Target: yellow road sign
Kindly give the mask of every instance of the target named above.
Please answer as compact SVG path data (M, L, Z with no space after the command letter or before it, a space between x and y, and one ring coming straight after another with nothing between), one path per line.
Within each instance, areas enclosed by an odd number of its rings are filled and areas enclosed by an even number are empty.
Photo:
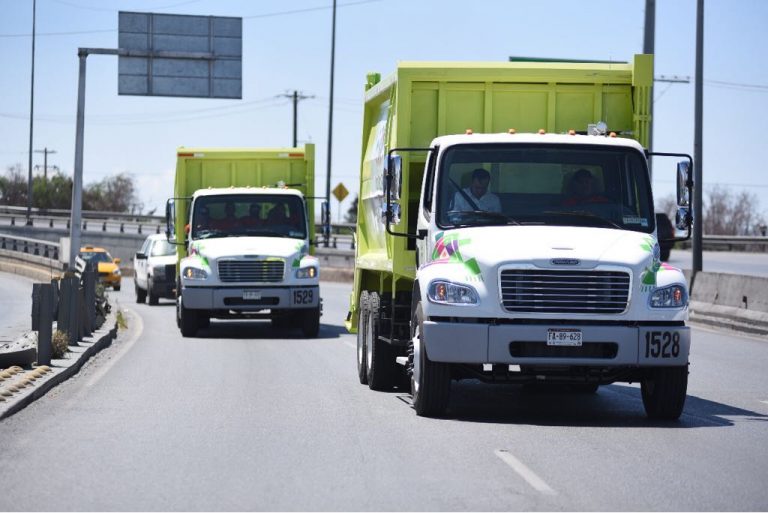
M348 196L349 192L343 184L344 183L339 183L332 191L335 198L340 202L341 202Z

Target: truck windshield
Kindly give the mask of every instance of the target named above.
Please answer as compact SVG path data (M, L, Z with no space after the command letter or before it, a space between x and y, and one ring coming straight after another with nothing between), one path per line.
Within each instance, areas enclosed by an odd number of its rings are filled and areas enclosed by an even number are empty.
M306 238L307 230L304 203L299 196L276 194L252 194L236 195L201 196L194 201L191 223L191 239L201 239L238 236L260 236L293 238L302 239Z
M437 185L437 224L442 228L514 224L605 227L651 233L654 228L652 198L644 155L634 149L599 146L495 144L467 144L448 147L442 156Z

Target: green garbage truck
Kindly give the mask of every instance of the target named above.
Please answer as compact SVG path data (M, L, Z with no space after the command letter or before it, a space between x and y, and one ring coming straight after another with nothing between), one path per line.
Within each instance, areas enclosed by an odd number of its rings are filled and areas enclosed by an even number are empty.
M175 182L175 197L169 200L166 210L168 239L178 245L176 292L177 323L183 336L194 336L200 328L209 328L211 319L269 319L275 328L300 327L305 336L313 337L318 334L321 311L318 259L314 257L314 145L309 144L302 148L256 149L250 148L178 148Z
M648 146L653 56L636 54L630 63L522 62L488 63L402 62L390 76L368 75L365 96L354 280L346 326L357 335L357 373L360 382L378 390L398 387L410 389L417 415L442 415L449 407L452 382L469 378L489 383L552 384L591 394L611 382L640 382L645 411L650 418L677 419L686 399L690 340L687 283L682 271L661 262L650 179ZM685 154L655 153L677 166L678 230L691 234L692 160Z

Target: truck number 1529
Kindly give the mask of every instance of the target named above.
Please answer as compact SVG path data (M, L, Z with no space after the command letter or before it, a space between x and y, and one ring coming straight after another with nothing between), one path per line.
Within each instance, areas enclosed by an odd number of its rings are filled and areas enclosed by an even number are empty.
M676 358L680 352L680 336L678 332L658 331L650 331L645 333L645 358Z

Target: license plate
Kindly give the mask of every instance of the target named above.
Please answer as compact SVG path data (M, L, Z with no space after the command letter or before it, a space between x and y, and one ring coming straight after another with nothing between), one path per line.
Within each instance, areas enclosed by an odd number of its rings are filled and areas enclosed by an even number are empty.
M263 297L260 291L254 291L244 290L242 296L244 301L245 300L259 300Z
M581 330L575 329L547 329L547 346L582 346L582 334Z

